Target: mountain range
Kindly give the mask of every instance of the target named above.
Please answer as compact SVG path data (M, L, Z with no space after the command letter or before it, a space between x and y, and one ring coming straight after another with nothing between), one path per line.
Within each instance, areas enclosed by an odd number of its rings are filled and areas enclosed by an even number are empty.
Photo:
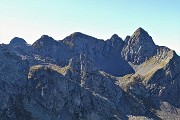
M94 37L78 32L73 33L62 40L55 40L51 37L47 35L43 35L31 45L27 43L24 39L17 37L13 38L9 44L0 44L0 119L5 120L163 120L179 120L180 116L180 58L176 53L176 52L164 46L159 46L155 44L151 36L144 29L140 27L131 36L127 36L123 41L116 33L110 39L106 40L98 39Z

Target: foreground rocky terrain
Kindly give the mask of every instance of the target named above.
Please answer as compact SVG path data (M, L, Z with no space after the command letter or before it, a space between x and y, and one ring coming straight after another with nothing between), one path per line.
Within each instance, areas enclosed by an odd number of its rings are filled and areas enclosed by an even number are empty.
M127 36L125 40L122 40L119 36L115 34L109 39L104 41L78 32L73 33L62 40L55 40L51 37L44 35L31 45L28 44L23 38L14 37L9 44L0 44L0 119L5 120L129 120L178 120L180 117L180 57L172 50L166 47L156 45L153 41L152 37L142 28L138 28L131 36Z

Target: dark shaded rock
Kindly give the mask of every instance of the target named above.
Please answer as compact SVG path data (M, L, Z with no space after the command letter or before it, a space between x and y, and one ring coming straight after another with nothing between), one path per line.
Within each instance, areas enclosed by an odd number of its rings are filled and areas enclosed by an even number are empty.
M124 42L128 42L130 38L130 36L126 36L126 39L125 37Z
M10 42L9 45L14 46L24 46L28 43L23 39L18 37L14 37Z
M31 45L35 48L39 48L39 49L44 47L51 46L55 44L58 44L58 42L51 37L47 35L42 35L41 38L38 39L38 40Z

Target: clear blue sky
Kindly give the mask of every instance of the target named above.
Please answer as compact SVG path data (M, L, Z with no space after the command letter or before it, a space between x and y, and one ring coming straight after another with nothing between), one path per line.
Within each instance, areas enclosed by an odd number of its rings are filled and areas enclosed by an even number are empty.
M106 39L110 38L112 34L116 33L117 34L124 39L126 35L132 35L135 30L139 27L144 28L153 38L155 43L159 45L167 46L172 49L176 50L177 53L180 54L180 0L0 0L0 42L7 43L15 36L24 38L28 43L32 43L40 37L41 35L46 34L51 36L57 40L63 39L66 36L74 32L78 31L83 33L88 34L101 39Z

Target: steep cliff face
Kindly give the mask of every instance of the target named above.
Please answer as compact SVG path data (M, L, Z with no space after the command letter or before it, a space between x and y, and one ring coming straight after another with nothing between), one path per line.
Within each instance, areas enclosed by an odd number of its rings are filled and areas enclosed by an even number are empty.
M32 89L33 93L31 93L32 97L37 103L41 103L42 106L48 109L52 113L46 113L50 119L71 119L69 120L76 119L105 119L109 120L114 119L128 119L126 115L130 114L135 115L140 115L149 117L154 118L158 118L140 102L133 98L135 97L130 96L122 90L119 86L115 84L116 78L112 76L98 70L94 68L91 60L85 56L81 54L80 57L74 58L69 61L69 65L62 68L55 65L38 65L30 67L29 77L30 85ZM33 108L29 109L33 115L37 117L36 113L33 113Z
M22 94L23 97L26 93L26 88L28 81L27 77L28 73L29 62L25 59L10 51L9 51L8 47L4 45L0 45L0 119L4 120L15 119L21 119L17 116L21 115L24 119L26 118L28 119L29 114L26 110L21 107L21 100L20 100L18 95L21 94Z
M180 116L180 68L180 57L172 50L166 47L155 45L151 37L146 31L139 27L132 36L127 36L124 41L117 35L115 34L109 39L105 41L84 34L79 32L74 33L60 41L56 41L50 36L44 35L31 45L27 44L25 40L16 37L7 45L0 45L0 109L0 117L4 120L34 120L38 119L43 120L108 120L116 119L115 120L123 119L136 120L142 119L144 120L151 119L178 119Z
M178 108L180 107L180 97L179 99L180 93L179 94L180 88L180 78L179 80L180 72L180 67L179 56L177 56L173 51L173 56L165 66L160 69L159 69L152 75L148 79L147 84L147 88L151 90L153 94L157 94L162 100L167 102L173 105Z
M138 65L142 63L149 58L156 54L156 50L157 48L154 42L153 41L151 36L149 36L149 35L144 29L140 28L138 28L129 39L127 37L126 39L126 43L122 51L122 56L128 61L136 65L136 64Z
M167 53L166 51L166 55L161 53L161 55L159 56L155 56L148 60L137 68L140 69L134 74L127 75L123 77L119 78L119 84L125 91L134 96L138 99L144 103L144 105L152 111L156 112L159 117L163 119L178 119L180 113L179 104L180 98L179 100L180 93L179 95L180 89L180 85L179 81L180 81L179 77L180 69L179 62L179 58L174 51L169 51L169 48Z

